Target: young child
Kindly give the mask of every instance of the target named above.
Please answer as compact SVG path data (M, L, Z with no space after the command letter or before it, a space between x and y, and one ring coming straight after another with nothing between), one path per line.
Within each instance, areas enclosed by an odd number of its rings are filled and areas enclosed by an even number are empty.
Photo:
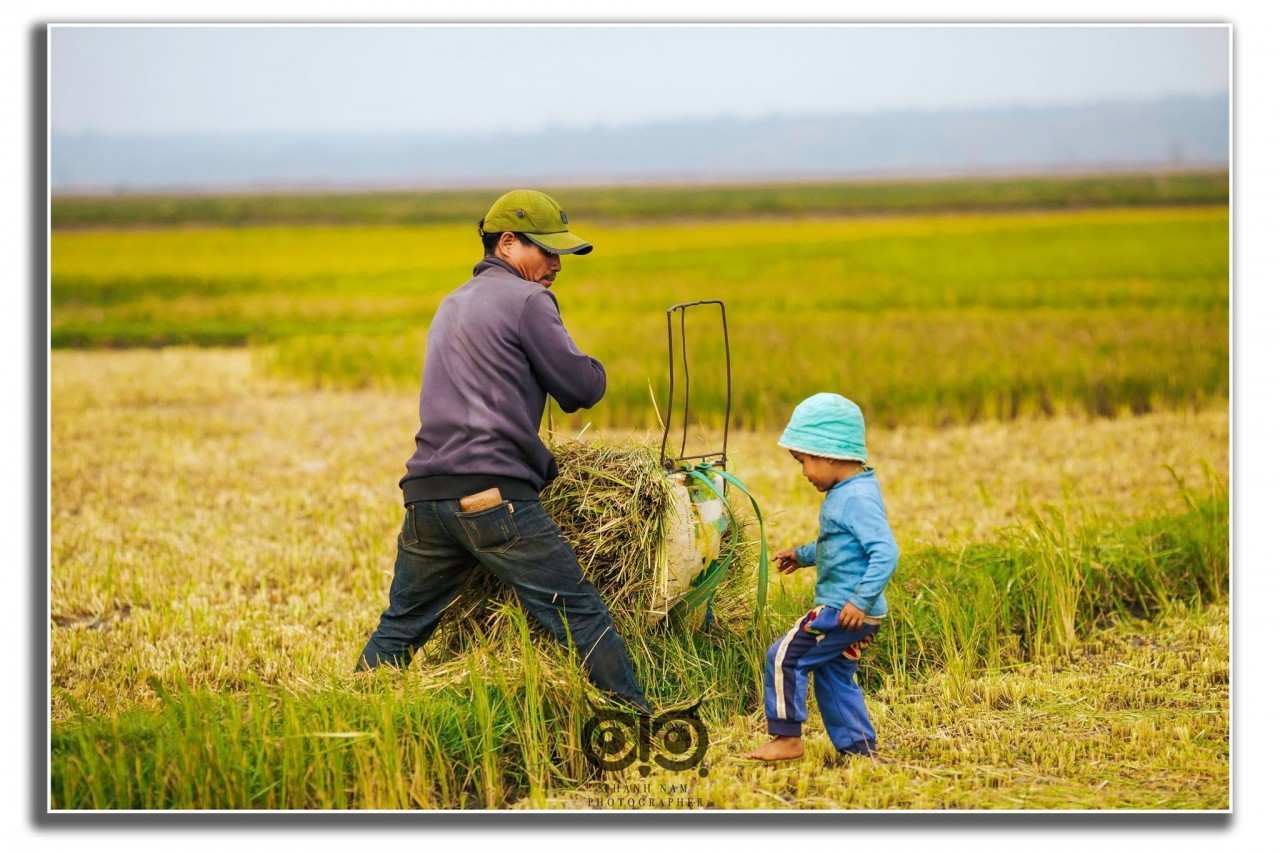
M765 711L772 740L745 756L770 762L803 755L802 725L805 720L809 675L813 676L816 699L824 724L837 750L844 754L876 755L876 738L861 689L854 678L859 660L888 611L883 591L898 562L899 550L889 527L878 481L867 463L864 420L858 405L839 395L823 392L800 402L779 441L803 467L804 476L825 496L820 512L818 537L814 542L780 551L773 556L781 573L789 574L800 567L818 565L814 607L768 649L765 668Z

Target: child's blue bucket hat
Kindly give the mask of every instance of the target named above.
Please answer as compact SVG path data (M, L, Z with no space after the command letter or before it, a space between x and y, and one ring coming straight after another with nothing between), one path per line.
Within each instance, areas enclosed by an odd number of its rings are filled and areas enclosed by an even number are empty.
M856 404L840 395L832 393L819 393L804 400L796 408L778 443L786 449L833 459L866 462L865 423L861 410Z

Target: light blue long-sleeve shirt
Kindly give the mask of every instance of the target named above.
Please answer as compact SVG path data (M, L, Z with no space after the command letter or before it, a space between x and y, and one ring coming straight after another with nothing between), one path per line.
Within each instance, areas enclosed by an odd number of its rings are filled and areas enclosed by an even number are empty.
M898 563L899 550L889 526L879 484L871 468L838 483L828 491L820 510L818 539L795 549L800 566L818 565L815 603L839 609L849 602L871 617L882 617L889 612L884 590Z

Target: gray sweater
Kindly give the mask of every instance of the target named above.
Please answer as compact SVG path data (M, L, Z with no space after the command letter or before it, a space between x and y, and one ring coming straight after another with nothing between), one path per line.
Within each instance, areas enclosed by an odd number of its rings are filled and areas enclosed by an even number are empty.
M579 351L562 323L556 299L549 289L524 279L506 262L489 256L475 266L473 278L444 298L429 328L419 405L421 426L416 435L416 449L400 482L406 504L418 500L457 498L496 486L507 499L533 499L558 474L555 459L537 435L549 393L566 413L593 406L604 396L606 380L603 364Z

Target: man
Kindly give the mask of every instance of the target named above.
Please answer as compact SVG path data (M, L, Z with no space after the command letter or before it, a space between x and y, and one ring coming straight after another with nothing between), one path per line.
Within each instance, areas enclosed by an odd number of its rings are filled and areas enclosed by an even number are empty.
M513 588L526 611L562 643L572 642L593 683L643 712L651 710L606 607L592 583L587 580L571 547L539 501L539 492L558 474L554 458L537 434L549 393L567 413L595 405L605 393L604 366L578 349L564 327L551 289L565 254L588 254L594 247L568 230L568 216L553 199L540 191L518 190L501 195L478 225L486 257L474 267L474 277L443 300L429 328L420 399L420 427L402 486L406 508L390 592L390 603L362 653L357 670L385 664L403 666L429 638L477 564Z

